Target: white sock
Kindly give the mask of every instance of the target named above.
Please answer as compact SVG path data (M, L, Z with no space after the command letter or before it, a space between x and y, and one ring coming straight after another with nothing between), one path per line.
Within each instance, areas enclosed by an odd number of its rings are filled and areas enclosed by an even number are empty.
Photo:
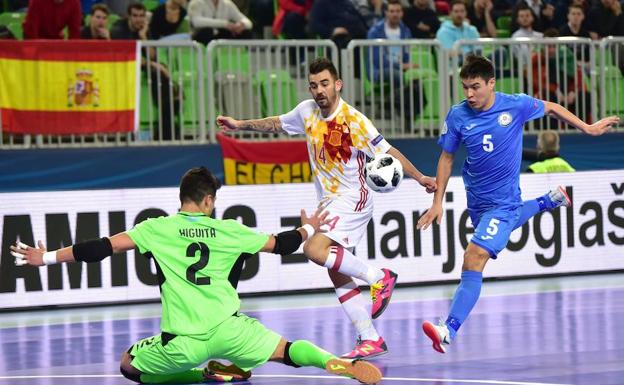
M331 246L324 266L330 269L351 277L360 279L366 282L370 285L376 282L384 277L384 272L380 269L372 266L356 256L348 250L341 246Z
M359 288L352 279L350 282L338 288L334 288L344 311L355 327L362 340L370 340L377 341L379 336L372 322L371 315L366 306L366 303L361 293Z

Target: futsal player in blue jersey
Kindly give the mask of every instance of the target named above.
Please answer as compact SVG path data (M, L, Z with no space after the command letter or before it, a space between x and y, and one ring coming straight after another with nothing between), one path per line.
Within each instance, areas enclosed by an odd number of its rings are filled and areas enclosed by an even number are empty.
M494 69L490 60L477 56L469 56L462 67L460 75L466 100L452 107L445 120L438 143L443 148L438 163L436 180L438 185L431 208L417 222L417 229L426 229L434 220L440 225L443 213L442 203L454 159L454 154L462 142L466 148L467 154L462 173L467 196L468 210L475 232L465 251L460 285L455 292L447 320L438 325L428 322L423 323L423 330L432 341L435 350L443 354L479 298L484 267L490 258L495 259L506 246L511 232L539 212L572 204L562 186L534 200L522 201L519 185L519 178L522 150L523 126L526 122L549 115L590 135L601 135L620 120L617 116L608 117L589 125L558 104L533 98L525 94L509 95L495 91Z

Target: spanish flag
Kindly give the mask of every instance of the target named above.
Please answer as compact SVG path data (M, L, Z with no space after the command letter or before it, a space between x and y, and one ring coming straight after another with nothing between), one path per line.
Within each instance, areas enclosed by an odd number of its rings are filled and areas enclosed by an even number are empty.
M20 41L0 40L0 108L2 112L2 128L4 132L27 134L53 134L57 135L130 132L137 127L137 105L140 65L136 41L112 41L108 42L83 40L63 41Z
M217 137L221 145L224 165L225 183L229 185L240 184L259 184L292 183L311 182L311 173L306 142L301 140L292 141L253 142L240 140L218 133Z

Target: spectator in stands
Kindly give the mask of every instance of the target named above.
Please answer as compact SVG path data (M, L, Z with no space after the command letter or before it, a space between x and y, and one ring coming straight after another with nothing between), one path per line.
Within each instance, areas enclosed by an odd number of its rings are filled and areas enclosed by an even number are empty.
M560 149L560 145L559 134L555 131L547 130L539 133L537 141L537 150L523 150L523 160L531 160L536 161L530 165L526 171L530 173L550 173L575 172L575 170L568 162L561 158L559 153Z
M469 5L467 11L467 16L471 25L475 26L481 37L489 37L496 38L496 27L493 16L493 8L494 6L492 0L473 0Z
M81 13L79 0L29 0L28 10L23 25L24 39L65 39L64 29L68 27L68 35L69 39L80 39Z
M144 5L140 3L133 3L128 6L126 17L119 20L112 26L111 33L111 38L117 40L146 40L150 39L149 26L147 19L146 9Z
M595 7L590 10L588 17L588 30L594 39L610 36L624 36L624 15L622 11L622 6L618 0L600 0Z
M170 37L190 39L189 34L179 34L178 30L183 22L187 14L186 8L187 4L187 0L166 0L166 3L160 5L152 11L152 16L149 23L149 30L151 34L151 38L156 40L166 37Z
M189 6L188 13L190 19L193 39L206 45L211 41L215 39L249 39L252 37L251 30L253 26L252 21L242 13L231 0L191 0Z
M372 50L372 59L370 75L377 83L383 74L383 78L387 80L393 80L396 86L399 84L405 70L415 67L410 62L408 46L388 46L381 48L384 51L380 53L380 48L375 46ZM388 0L388 4L385 13L385 19L378 22L370 28L367 34L367 39L405 40L413 38L409 29L402 21L403 11L400 0Z
M591 38L590 34L584 26L583 22L585 19L585 12L582 6L578 4L571 4L568 8L567 18L568 22L559 29L559 36L569 36L583 38ZM589 62L590 59L589 54L589 47L588 45L581 49L577 48L576 53L577 59L584 62Z
M286 39L304 39L308 37L306 32L307 20L314 0L279 0L279 7L272 26L272 34L277 37L282 33Z
M528 9L531 11L533 18L533 29L542 32L547 29L552 27L556 27L554 24L555 9L553 5L540 0L518 0L512 12L512 32L515 32L520 26L517 22L517 14L520 9Z
M409 28L414 38L425 39L434 38L440 26L440 22L435 12L431 7L429 0L413 0L413 6L406 9L404 14L403 21Z
M440 42L444 49L450 50L456 41L463 39L478 39L480 36L476 28L468 23L466 19L467 15L467 10L465 2L462 0L452 0L450 15L451 20L447 20L442 23L440 29L436 32L436 37ZM462 46L462 52L451 52L451 55L458 54L464 55L474 51L474 47L466 45Z
M110 40L111 38L110 32L108 26L108 17L110 12L107 6L101 3L98 3L93 5L90 12L91 16L89 21L89 25L83 27L80 34L82 39L89 39Z
M403 82L403 72L411 68L416 68L418 64L410 62L409 51L409 46L388 46L381 48L375 46L372 50L372 63L368 63L371 67L369 74L374 82L379 83L382 78L387 82L393 82L395 87L394 102L394 106L400 110L401 102L401 93L400 88L403 83L404 91L403 102L409 123L411 111L410 107L411 99L409 95L410 89L414 94L414 107L416 116L420 111L420 94L421 88L418 80L414 81L413 87ZM403 8L400 0L388 0L387 7L385 13L385 19L378 22L372 26L367 35L368 39L379 39L398 40L411 39L412 35L408 27L402 22Z
M310 13L309 26L310 30L324 39L332 39L340 49L344 49L351 39L362 39L366 38L367 31L366 22L351 0L315 0Z
M590 96L585 86L583 71L581 67L576 65L573 53L566 45L547 44L542 51L534 53L532 59L532 68L533 96L539 99L559 103L584 120L590 121ZM553 38L559 36L558 30L551 28L544 32L544 38ZM558 121L552 118L551 125L558 126Z
M571 4L568 8L567 18L567 22L565 25L561 26L559 30L560 36L570 36L584 38L589 38L591 37L589 33L583 24L585 17L585 13L584 9L581 5L575 4Z
M141 62L142 73L150 75L152 101L159 111L159 121L152 125L154 129L153 139L158 140L162 137L163 140L180 139L180 126L174 122L171 112L172 108L175 114L179 114L179 102L181 98L181 94L177 84L173 83L173 90L170 85L171 77L166 66L156 61L156 52L151 48L147 56L144 52ZM147 20L146 9L142 3L133 3L128 6L127 17L119 20L114 24L111 33L111 38L115 40L149 40L151 36Z
M525 4L521 4L515 11L516 18L515 21L519 28L512 34L512 38L526 37L527 38L541 38L544 33L533 30L534 20L534 12ZM530 48L527 44L513 45L514 58L521 64L528 63L530 58Z
M364 19L367 27L369 29L374 25L380 21L384 19L385 15L386 5L384 0L353 0L356 5L358 10Z

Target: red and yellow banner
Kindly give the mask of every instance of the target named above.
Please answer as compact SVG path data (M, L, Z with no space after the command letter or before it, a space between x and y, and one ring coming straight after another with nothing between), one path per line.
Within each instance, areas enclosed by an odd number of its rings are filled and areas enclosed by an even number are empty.
M225 183L229 185L240 184L298 183L311 181L311 173L306 142L301 140L293 141L253 142L239 140L219 133L218 138L221 145L224 162Z
M140 63L137 59L137 43L133 41L46 41L42 40L24 41L0 40L0 108L2 112L2 127L5 132L29 134L80 134L125 132L134 131L136 124L137 88Z

